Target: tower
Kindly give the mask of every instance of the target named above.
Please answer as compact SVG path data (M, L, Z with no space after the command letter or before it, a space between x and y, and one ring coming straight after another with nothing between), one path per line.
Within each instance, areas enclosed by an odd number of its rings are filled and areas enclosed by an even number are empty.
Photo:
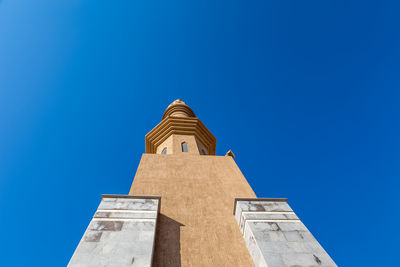
M224 156L216 156L216 139L188 106L179 98L167 107L159 124L145 136L146 150L141 159L130 190L129 195L104 195L98 209L89 225L70 262L69 266L270 266L336 266L334 262L302 223L284 199L257 198L233 159L234 155L231 151Z

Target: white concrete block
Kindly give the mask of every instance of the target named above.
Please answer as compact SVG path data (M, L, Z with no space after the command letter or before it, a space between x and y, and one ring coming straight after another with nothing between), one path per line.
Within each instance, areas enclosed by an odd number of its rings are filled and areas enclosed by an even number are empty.
M68 265L72 267L85 266L89 267L93 266L116 266L120 267L127 266L151 266L152 260L157 218L160 203L160 199L156 197L151 198L147 197L121 196L104 196L100 204L98 210L95 214Z
M285 200L279 199L237 199L235 205L234 214L238 224L244 236L245 241L255 266L281 267L290 266L296 266L300 267L311 266L321 266L332 267L337 266L304 225L294 213Z

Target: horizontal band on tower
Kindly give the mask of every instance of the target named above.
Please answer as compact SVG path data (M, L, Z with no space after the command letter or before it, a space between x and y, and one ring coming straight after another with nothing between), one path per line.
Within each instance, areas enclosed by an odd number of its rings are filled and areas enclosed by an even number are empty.
M114 212L119 213L117 212L124 213L155 213L158 211L148 210L136 210L118 209L114 210L110 209L98 209L96 213L99 212Z
M234 206L233 213L235 216L237 203L239 201L258 201L263 202L261 201L270 202L287 202L287 198L235 198L234 202Z
M154 222L158 219L154 218L155 219L147 218L93 218L92 221L145 221Z
M164 142L167 138L173 134L180 135L192 135L202 143L205 147L210 155L215 155L216 151L216 139L210 131L206 127L198 118L190 117L172 117L170 116L165 118L154 128L145 136L145 147L146 153L150 153L152 154L156 153L157 147Z
M161 200L161 197L159 196L149 196L131 195L120 195L106 194L102 194L102 199L105 198L120 198L137 199L154 199Z

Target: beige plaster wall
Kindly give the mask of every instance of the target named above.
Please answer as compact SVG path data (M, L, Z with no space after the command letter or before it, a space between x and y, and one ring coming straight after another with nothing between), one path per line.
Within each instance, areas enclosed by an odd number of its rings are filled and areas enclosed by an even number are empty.
M173 152L173 136L169 136L164 142L157 147L157 154L161 154L162 150L165 148L167 148L167 154L172 154Z
M189 135L180 135L174 134L170 136L163 142L163 143L158 146L156 151L157 154L161 154L162 151L166 146L167 150L167 154L178 154L182 153L189 154L200 155L201 153L201 149L204 149L208 155L208 153L207 149L193 136ZM188 143L189 152L182 152L182 148L181 146L182 142L184 142Z
M161 213L158 221L153 266L253 266L253 262L246 247L244 240L236 223L233 213L234 197L256 197L254 193L234 161L232 157L222 156L202 156L190 153L179 153L170 155L143 154L129 194L134 195L154 195L161 196ZM185 140L190 140L188 136L184 136ZM183 142L183 137L176 139Z
M199 153L196 142L195 137L190 135L175 135L174 133L173 138L173 153L175 154L179 154L183 153L186 154L190 154L199 155ZM182 148L181 146L182 142L184 142L188 143L189 152L182 152Z
M196 138L195 138L198 149L200 155L202 155L201 150L204 150L206 155L210 154L208 152L208 151L204 145Z

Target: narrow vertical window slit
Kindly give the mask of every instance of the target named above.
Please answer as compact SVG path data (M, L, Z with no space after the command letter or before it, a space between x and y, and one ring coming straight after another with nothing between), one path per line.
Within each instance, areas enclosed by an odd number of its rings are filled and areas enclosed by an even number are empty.
M186 142L182 142L181 147L182 145L182 152L188 152L189 151L188 148L188 144Z

